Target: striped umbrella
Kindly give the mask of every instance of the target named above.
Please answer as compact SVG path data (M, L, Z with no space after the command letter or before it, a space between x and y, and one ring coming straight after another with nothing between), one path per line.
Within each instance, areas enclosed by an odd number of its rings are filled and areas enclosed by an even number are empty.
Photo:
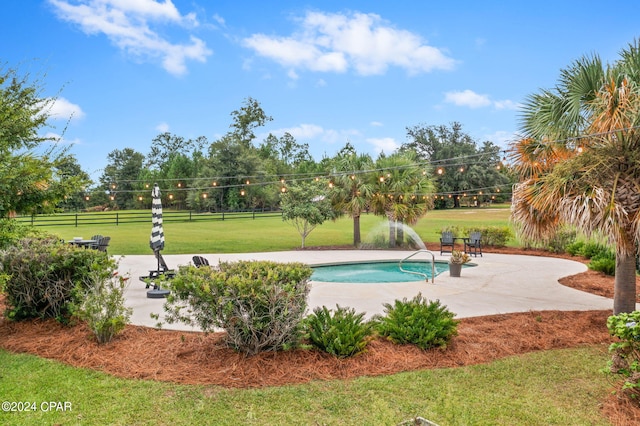
M164 237L162 213L162 205L160 195L160 190L157 184L154 184L154 187L152 191L152 230L150 238L150 248L155 252L157 258L160 250L164 249Z

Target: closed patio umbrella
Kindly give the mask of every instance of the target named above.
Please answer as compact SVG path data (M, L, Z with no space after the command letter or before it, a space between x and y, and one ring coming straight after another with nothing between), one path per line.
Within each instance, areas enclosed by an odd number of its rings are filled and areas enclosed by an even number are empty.
M158 253L160 250L164 249L165 239L164 239L162 206L160 190L157 184L154 184L154 187L152 191L152 229L150 239L150 247L159 259ZM158 271L160 268L159 260L158 259Z
M165 242L163 227L163 218L161 196L160 190L157 184L154 184L154 187L152 191L152 229L150 239L150 247L154 252L154 254L157 259L157 272L156 276L159 276L161 272L165 272L166 267L161 255L160 252L164 248ZM147 296L150 298L162 298L169 294L169 290L164 290L155 285L154 284L154 289L147 292Z

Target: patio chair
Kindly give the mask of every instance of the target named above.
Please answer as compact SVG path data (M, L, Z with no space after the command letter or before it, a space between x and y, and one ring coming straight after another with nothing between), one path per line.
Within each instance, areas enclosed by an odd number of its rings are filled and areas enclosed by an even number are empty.
M192 257L192 259L195 266L199 268L203 266L210 266L209 261L205 258L202 256L196 256L198 255Z
M94 243L89 245L89 248L94 249L98 249L99 247L100 242L104 237L98 233L90 238L92 240L96 242Z
M149 271L149 275L143 276L139 276L139 280L145 283L148 289L151 285L155 289L159 289L159 286L153 280L157 279L162 275L170 279L171 278L175 277L176 273L175 270L171 269L167 266L166 262L160 253L160 251L155 251L154 253L158 262L158 269L152 270Z
M101 251L107 253L107 248L110 242L110 238L109 236L105 236L105 237L100 238L100 240L98 241L96 249L99 251Z
M454 243L455 239L452 232L450 231L445 231L441 233L440 242L440 251L441 255L444 253L450 253L453 251L454 247ZM449 250L446 249L449 248Z
M482 254L481 233L479 232L471 232L469 237L464 239L464 251L477 257L478 253L482 258Z

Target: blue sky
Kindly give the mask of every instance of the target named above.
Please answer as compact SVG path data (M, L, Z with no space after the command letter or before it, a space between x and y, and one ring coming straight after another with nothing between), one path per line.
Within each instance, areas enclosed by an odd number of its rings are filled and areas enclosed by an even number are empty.
M147 155L154 137L165 131L187 138L205 136L212 142L229 131L232 111L240 108L247 96L258 100L273 120L260 130L259 142L271 132L279 137L288 130L300 143L308 143L315 159L333 155L349 140L359 152L391 152L406 140L406 126L462 123L463 130L479 142L488 140L505 147L518 131L518 106L527 95L555 85L560 70L581 56L596 53L607 63L615 60L619 51L639 36L640 2L606 3L591 1L352 1L59 0L4 0L0 26L1 62L7 67L35 75L44 74L44 96L58 96L49 133L62 136L59 143L72 144L70 151L96 180L111 151L129 147Z

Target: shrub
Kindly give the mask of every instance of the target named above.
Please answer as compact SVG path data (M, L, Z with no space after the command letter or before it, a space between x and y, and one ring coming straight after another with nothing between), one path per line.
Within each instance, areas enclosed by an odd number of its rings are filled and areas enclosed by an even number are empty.
M373 332L373 323L364 320L364 313L356 313L353 308L344 308L337 305L335 311L329 309L325 306L316 308L304 321L307 336L313 346L341 358L353 356L363 351L366 347Z
M565 248L566 252L574 256L578 255L582 255L582 251L585 244L584 241L575 241L573 242L568 244Z
M576 240L577 232L573 229L565 228L561 228L547 241L546 245L548 250L555 253L561 253L565 252L568 246Z
M631 313L622 313L614 316L610 316L607 321L607 327L611 336L618 337L621 341L613 343L609 346L609 351L612 355L611 359L608 363L606 372L621 376L625 379L623 389L627 395L633 398L640 398L640 311L635 311Z
M216 327L223 328L227 333L227 343L235 349L250 355L263 351L286 349L297 345L301 336L300 324L306 308L309 289L308 282L312 272L311 268L301 263L281 263L262 261L221 262L218 269L187 266L181 267L173 279L164 283L172 292L168 297L164 307L167 314L165 320L170 323L179 322L200 327L205 332L213 331Z
M104 253L94 250L88 250L60 243L58 239L50 238L40 239L28 238L20 241L0 254L0 267L2 275L0 286L6 294L8 307L5 313L8 318L18 320L29 318L55 318L63 323L69 319L72 304L77 303L87 284L87 278L91 272L108 276L115 271L116 263Z
M586 242L583 246L579 254L583 256L588 259L596 257L600 257L607 254L610 250L606 245L600 243L592 242Z
M19 222L14 219L0 219L0 250L4 250L16 244L20 240L26 238L45 237L47 234L34 228L33 227Z
M587 264L588 268L593 270L602 272L607 275L614 276L615 272L616 263L615 254L612 250L606 248L606 251L598 253L592 257L588 265Z
M109 342L124 329L129 320L133 309L125 306L124 292L126 288L127 279L116 274L106 279L103 274L93 272L89 275L87 289L79 305L74 310L78 317L85 320L96 338L97 342L101 344Z
M455 315L451 312L437 300L430 302L420 294L409 301L405 298L401 301L397 300L392 304L384 304L385 316L378 318L378 332L395 343L404 344L408 343L414 344L423 349L434 347L445 347L452 337L457 335L457 321L453 319Z

